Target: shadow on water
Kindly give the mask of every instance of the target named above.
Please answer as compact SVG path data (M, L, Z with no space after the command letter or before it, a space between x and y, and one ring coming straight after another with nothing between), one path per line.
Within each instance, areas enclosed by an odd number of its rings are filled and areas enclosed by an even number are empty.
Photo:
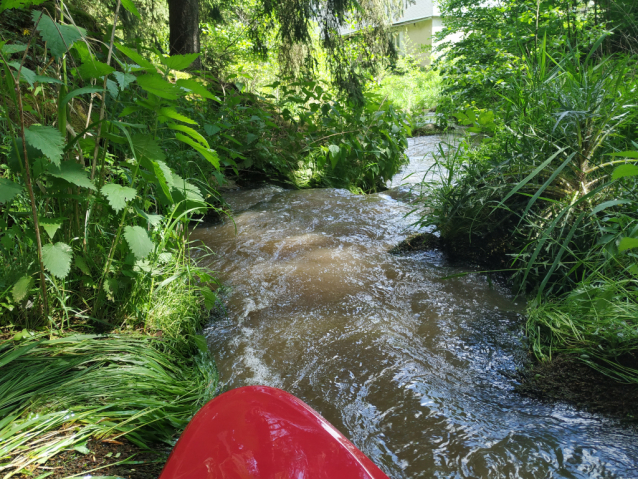
M435 251L395 257L386 251L412 233L405 215L412 208L386 194L357 196L343 190L313 190L293 191L272 187L257 190L230 192L226 199L234 210L237 235L232 222L196 230L194 237L206 243L218 254L211 265L230 288L227 318L214 322L206 331L224 383L228 389L254 383L280 387L298 396L320 412L378 464L391 478L444 477L566 477L638 477L638 433L631 425L578 411L564 404L548 404L521 397L514 390L517 369L525 366L527 354L522 333L523 308L505 289L478 275L442 280L444 276L463 271ZM409 171L429 164L421 155L433 150L441 139L429 136L426 141L412 140Z

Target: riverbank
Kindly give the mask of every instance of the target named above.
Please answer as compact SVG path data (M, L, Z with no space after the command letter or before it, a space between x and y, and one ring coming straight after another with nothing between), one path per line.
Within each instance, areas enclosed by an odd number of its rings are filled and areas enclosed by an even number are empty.
M45 473L47 479L65 479L73 477L85 477L89 475L103 477L135 479L158 479L170 452L170 448L166 446L151 450L137 446L124 439L108 442L96 440L89 440L86 445L86 451L82 452L71 450L63 452L50 459L38 473ZM34 472L24 472L13 477L24 479L34 478Z
M202 307L200 316L186 318L190 324L181 326L178 332L184 335L178 342L170 336L173 331L150 328L113 330L108 333L88 334L89 328L48 332L24 331L13 334L4 329L0 350L0 406L3 418L0 424L0 436L3 440L0 449L0 474L7 478L14 476L32 477L51 472L54 478L89 471L113 462L114 471L148 470L150 475L125 475L132 477L154 477L163 460L151 458L157 450L161 453L171 447L194 413L216 393L218 378L216 367L202 336L189 334L187 330L200 329L208 317Z
M531 359L532 364L530 368L520 374L521 384L517 387L517 391L524 396L551 402L565 402L581 409L591 412L634 421L638 419L638 385L620 383L594 369L575 358L565 355L560 355L547 362L539 362Z
M588 412L603 414L607 416L631 420L638 419L638 385L619 382L592 368L592 364L587 364L580 359L569 355L559 354L545 361L540 361L530 353L528 365L516 375L520 382L515 388L517 392L524 396L552 403L561 402L569 404ZM430 251L443 251L448 260L457 264L464 262L490 268L507 265L507 257L502 254L493 253L490 247L466 249L459 255L457 250L432 233L418 233L410 236L389 250L390 254L400 255L413 254ZM511 274L496 271L493 275L507 287L511 287Z

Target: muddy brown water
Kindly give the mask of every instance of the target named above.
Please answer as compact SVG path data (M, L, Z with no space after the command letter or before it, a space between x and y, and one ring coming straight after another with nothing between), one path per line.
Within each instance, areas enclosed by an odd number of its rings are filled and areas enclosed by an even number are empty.
M258 383L282 388L303 399L336 426L392 478L543 478L638 477L638 432L631 424L579 411L566 404L549 404L522 397L514 391L517 369L524 367L528 359L523 333L523 305L503 287L490 283L483 274L443 280L444 276L472 269L450 265L438 251L394 257L387 251L411 233L410 205L395 199L406 174L416 171L406 182L415 183L432 162L426 157L442 139L427 137L410 141L411 163L384 194L357 196L343 190L325 189L294 191L274 187L230 192L225 196L235 212L234 223L196 229L194 236L217 252L211 266L230 290L226 298L227 316L214 321L206 331L225 389Z

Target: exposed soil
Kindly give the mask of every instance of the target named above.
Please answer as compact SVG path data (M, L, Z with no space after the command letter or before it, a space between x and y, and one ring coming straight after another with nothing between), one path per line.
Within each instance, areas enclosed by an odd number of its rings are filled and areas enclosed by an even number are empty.
M397 255L420 251L424 251L439 248L440 239L436 235L429 233L418 233L410 236L388 251L391 254L397 254Z
M621 418L638 420L638 384L622 384L602 374L576 359L568 356L557 356L551 362L543 363L536 363L532 368L521 375L521 384L516 388L521 395L549 401L563 401L585 410L595 413L600 413Z
M44 473L53 472L47 479L59 479L77 475L84 476L88 473L94 476L113 476L125 479L158 479L170 451L167 446L159 445L157 450L151 451L136 446L125 440L110 442L91 440L86 444L90 453L84 454L74 450L61 453L55 456L42 466L16 476L23 479L36 477Z

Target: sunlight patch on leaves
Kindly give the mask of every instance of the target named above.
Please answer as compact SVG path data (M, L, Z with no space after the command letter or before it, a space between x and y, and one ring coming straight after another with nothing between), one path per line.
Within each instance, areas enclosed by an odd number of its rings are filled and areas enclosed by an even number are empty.
M638 166L630 164L625 164L615 168L612 174L612 179L615 180L621 178L633 176L638 176Z
M192 138L202 144L206 148L210 148L210 147L206 139L198 132L192 128L184 125L173 123L172 122L167 124L170 129L183 132L188 134Z
M183 115L179 113L173 108L164 107L159 110L159 121L163 123L167 121L168 118L190 124L198 125L198 123L190 118Z
M130 48L126 47L122 45L116 44L116 48L122 53L127 56L137 64L141 68L149 71L156 72L157 70L155 66L141 55L134 50Z
M133 0L121 0L121 5L129 12L138 18L142 18L141 17L139 12L132 1Z
M623 238L622 238L618 246L618 250L619 252L623 252L630 249L638 248L638 238L625 237Z
M176 85L180 87L188 90L193 93L209 99L221 102L220 98L210 92L204 85L197 81L193 79L180 79L176 81Z
M28 296L29 290L33 287L34 281L31 276L25 275L20 278L14 285L12 289L12 294L14 302L19 302L23 300Z
M49 218L41 217L43 218L38 218L38 222L41 227L46 231L50 239L53 240L54 236L57 231L62 225L66 218Z
M126 226L124 229L124 236L128 244L131 251L137 259L143 259L153 251L154 246L147 233L141 226Z
M0 12L9 9L21 9L33 5L39 5L45 2L47 0L3 0L0 4Z

